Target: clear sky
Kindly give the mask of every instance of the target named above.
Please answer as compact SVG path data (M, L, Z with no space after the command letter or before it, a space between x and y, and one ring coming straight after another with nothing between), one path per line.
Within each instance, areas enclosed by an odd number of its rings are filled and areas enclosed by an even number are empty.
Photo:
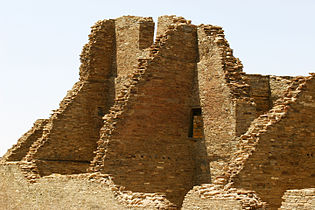
M223 26L227 38L236 56L240 58L244 65L244 71L248 73L283 75L305 75L309 72L315 72L315 0L180 0L159 0L155 1L145 0L115 0L111 1L97 0L0 0L0 130L0 156L17 141L20 136L31 128L34 121L40 118L49 118L52 109L57 109L59 103L78 78L79 57L82 47L87 41L90 28L97 20L115 18L125 15L150 16L156 21L158 16L175 14L191 20L195 24L209 24Z

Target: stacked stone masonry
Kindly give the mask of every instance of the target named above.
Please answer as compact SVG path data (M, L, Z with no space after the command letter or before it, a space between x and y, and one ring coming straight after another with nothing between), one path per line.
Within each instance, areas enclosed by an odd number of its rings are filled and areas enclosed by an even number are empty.
M115 19L98 21L92 28L88 43L84 46L81 54L80 79L67 94L50 118L38 120L0 160L0 209L43 209L58 208L81 209L273 209L314 209L315 163L314 159L315 143L315 109L315 75L295 77L248 74L244 73L241 61L233 56L233 51L226 39L222 27L210 25L194 25L183 17L169 16L159 17L154 43L154 23L152 18L126 16Z
M301 210L305 210L314 209L315 205L315 188L308 188L310 189L294 190L290 190L286 191L283 197L283 201L280 210L290 209Z

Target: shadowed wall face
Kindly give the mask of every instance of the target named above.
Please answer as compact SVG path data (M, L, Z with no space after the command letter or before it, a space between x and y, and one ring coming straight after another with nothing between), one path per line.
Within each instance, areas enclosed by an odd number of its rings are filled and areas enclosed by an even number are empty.
M204 31L202 27L198 28L199 52L199 63L197 64L199 89L200 100L204 125L204 134L206 150L206 154L196 153L198 158L201 162L200 164L203 169L203 180L210 180L207 168L210 168L211 179L212 178L220 174L222 169L229 159L232 150L232 146L231 142L235 136L236 125L235 110L233 103L230 96L230 90L226 84L225 77L222 66L222 59L220 49Z
M250 86L250 94L253 98L256 104L256 115L257 117L262 114L266 113L271 107L272 106L272 102L270 96L271 96L270 85L270 80L269 76L266 76L254 74L247 74L246 77L246 81Z
M284 96L285 91L287 90L290 85L292 81L291 81L293 77L287 76L269 76L270 79L269 80L270 92L271 96L270 94L271 105L275 104L275 101L280 98Z

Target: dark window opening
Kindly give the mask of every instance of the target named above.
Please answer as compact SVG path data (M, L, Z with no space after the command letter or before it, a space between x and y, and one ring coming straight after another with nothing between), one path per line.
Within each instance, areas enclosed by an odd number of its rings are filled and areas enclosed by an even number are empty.
M105 114L102 107L98 107L98 116L103 117Z
M189 130L188 137L196 139L202 139L203 137L203 124L202 117L201 108L195 108L191 110L191 114Z

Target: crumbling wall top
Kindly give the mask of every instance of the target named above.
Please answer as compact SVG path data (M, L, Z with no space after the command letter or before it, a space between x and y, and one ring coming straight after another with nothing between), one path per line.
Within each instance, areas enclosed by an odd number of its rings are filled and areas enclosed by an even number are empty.
M191 21L184 18L180 16L170 15L171 16L166 15L164 16L160 16L158 19L158 24L157 28L156 37L158 37L162 35L168 30L169 30L169 27L171 27L177 24L183 23L184 24L191 24Z

